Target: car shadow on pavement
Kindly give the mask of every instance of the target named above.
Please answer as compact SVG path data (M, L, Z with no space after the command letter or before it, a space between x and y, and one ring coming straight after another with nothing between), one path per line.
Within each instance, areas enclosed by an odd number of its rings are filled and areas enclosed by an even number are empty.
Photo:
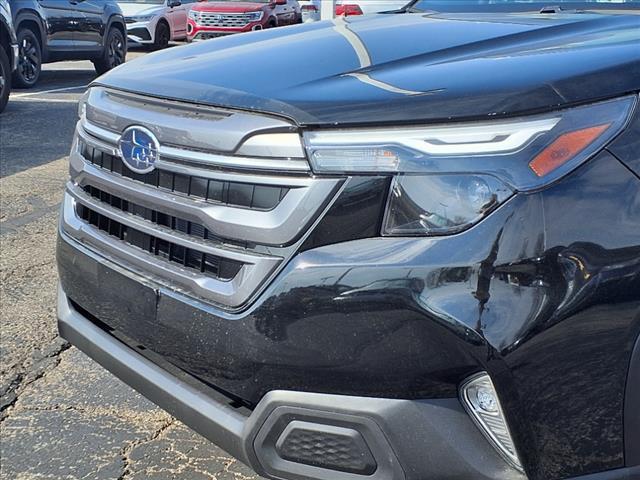
M82 89L73 94L63 93L54 96L50 95L45 98L41 95L11 99L5 111L0 117L0 178L65 157L69 154L74 129L77 119L77 102L84 89Z

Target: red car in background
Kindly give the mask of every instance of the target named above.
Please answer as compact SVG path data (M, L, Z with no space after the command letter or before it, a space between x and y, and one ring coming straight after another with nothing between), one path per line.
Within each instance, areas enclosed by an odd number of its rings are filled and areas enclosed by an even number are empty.
M187 29L187 41L203 40L226 35L300 23L302 23L302 17L301 8L297 0L256 0L250 1L228 0L203 2L196 5L189 11Z

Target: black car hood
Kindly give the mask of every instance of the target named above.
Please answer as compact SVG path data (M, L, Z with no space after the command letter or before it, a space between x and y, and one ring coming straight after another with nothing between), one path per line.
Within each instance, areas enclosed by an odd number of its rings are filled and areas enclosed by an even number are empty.
M533 112L625 94L640 89L640 15L567 14L388 14L315 23L232 36L151 54L121 66L99 79L97 83L119 89L191 102L267 112L286 116L301 125L320 125L429 122L456 119L473 119Z

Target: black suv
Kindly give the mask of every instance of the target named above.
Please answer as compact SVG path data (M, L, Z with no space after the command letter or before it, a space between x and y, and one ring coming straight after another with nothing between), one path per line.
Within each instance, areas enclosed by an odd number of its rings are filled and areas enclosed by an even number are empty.
M115 0L10 0L19 47L19 58L18 67L13 76L13 85L22 88L29 88L35 85L39 77L42 64L64 60L92 60L97 74L102 74L125 61L127 49L125 21L119 6Z
M640 479L640 16L638 3L558 3L419 0L397 13L345 18L220 38L142 57L99 78L84 97L70 157L70 176L63 202L57 254L60 279L58 314L60 334L155 402L268 478L282 480L473 480Z
M18 58L18 47L15 32L13 25L10 7L7 0L0 0L0 113L5 109L11 89L12 72L16 69Z

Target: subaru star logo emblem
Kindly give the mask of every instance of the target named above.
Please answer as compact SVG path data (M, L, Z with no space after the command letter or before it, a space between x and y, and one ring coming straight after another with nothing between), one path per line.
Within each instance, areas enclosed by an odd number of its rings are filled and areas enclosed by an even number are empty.
M134 172L143 174L151 171L154 169L159 158L159 142L153 133L146 128L139 126L130 126L122 134L119 141L119 152L122 159L126 166Z

